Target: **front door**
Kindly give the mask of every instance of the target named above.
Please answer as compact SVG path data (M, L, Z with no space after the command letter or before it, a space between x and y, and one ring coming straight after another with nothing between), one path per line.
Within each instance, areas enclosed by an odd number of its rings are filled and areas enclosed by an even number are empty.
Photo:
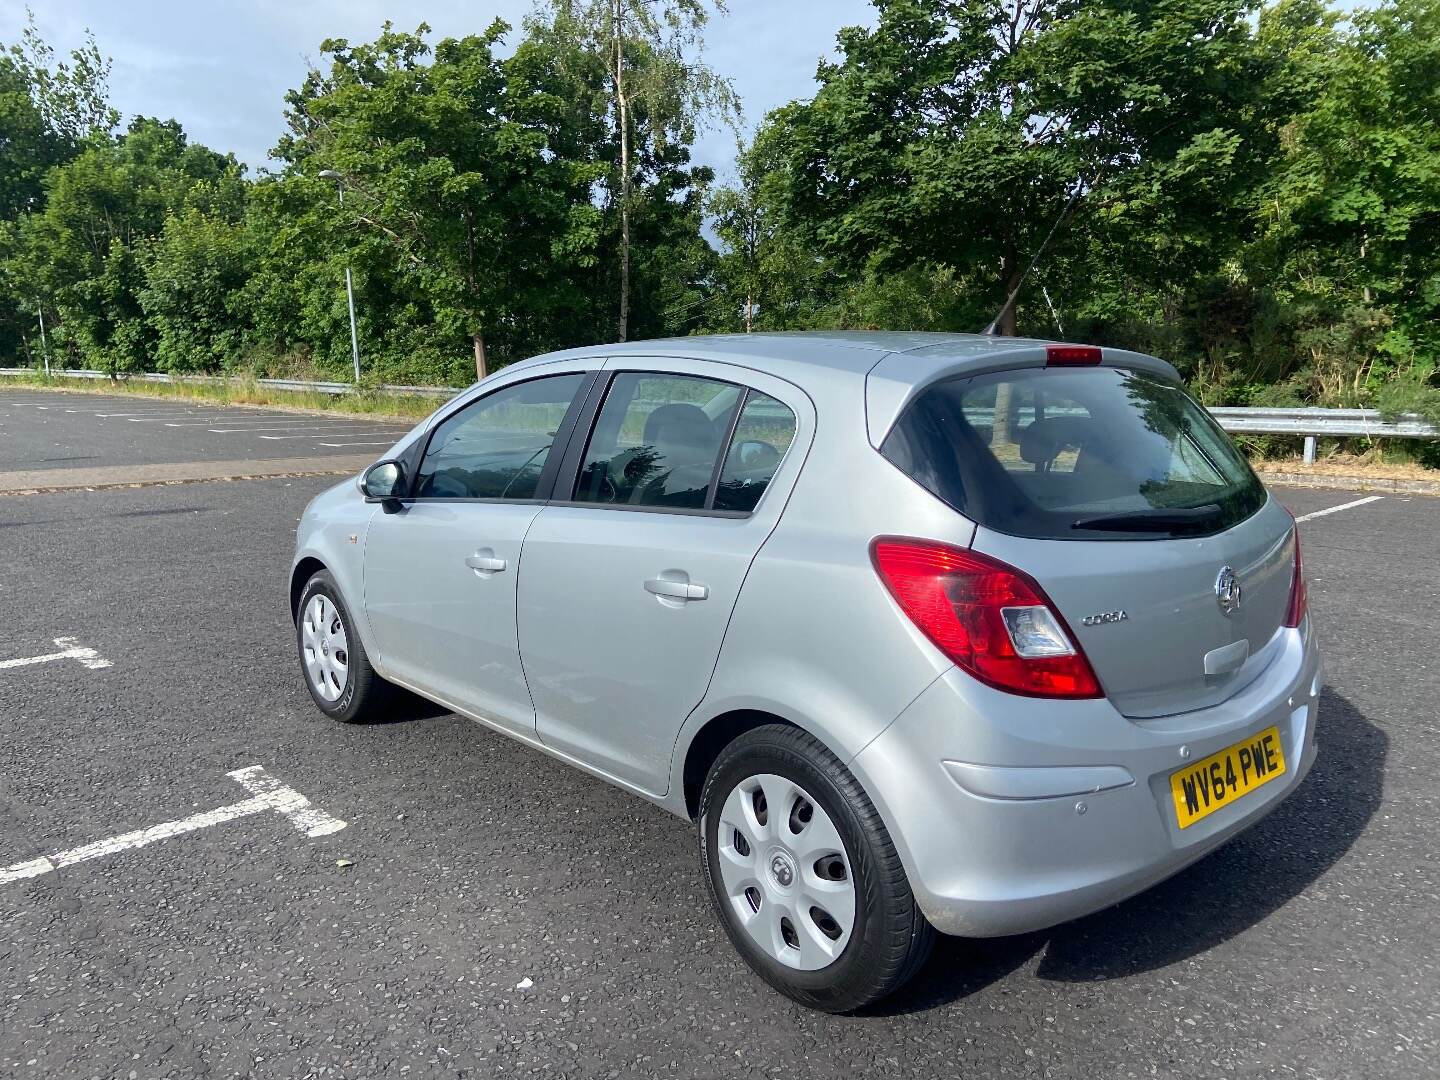
M581 370L507 384L464 405L435 426L401 511L374 515L365 538L365 605L382 671L403 684L513 731L534 736L534 713L520 661L516 631L516 590L522 541L539 512L558 465L550 450L567 436L587 375Z
M644 792L664 793L677 731L705 694L734 604L754 556L776 522L796 469L782 466L796 433L796 414L779 399L735 381L738 370L691 363L686 370L715 370L715 378L681 373L619 371L612 376L570 494L541 510L526 536L518 605L520 642L542 741ZM793 387L757 373L747 373L775 394L793 395Z

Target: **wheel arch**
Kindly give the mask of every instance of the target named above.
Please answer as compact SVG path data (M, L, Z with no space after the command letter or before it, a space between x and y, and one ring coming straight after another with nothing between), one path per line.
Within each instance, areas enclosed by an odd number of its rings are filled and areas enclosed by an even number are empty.
M325 563L313 556L305 556L296 562L291 574L289 593L292 621L298 620L299 601L306 584L315 573L328 569Z
M762 709L740 708L719 714L706 721L695 733L688 743L680 773L681 792L685 810L691 820L698 819L701 792L711 767L726 747L747 732L766 725L776 724L797 728L825 742L819 735L790 719Z

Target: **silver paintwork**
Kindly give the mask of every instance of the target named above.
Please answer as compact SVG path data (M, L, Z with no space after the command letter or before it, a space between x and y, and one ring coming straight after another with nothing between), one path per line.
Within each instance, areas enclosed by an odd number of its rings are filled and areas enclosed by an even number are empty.
M802 787L776 774L759 774L744 779L730 791L719 812L717 839L718 864L726 898L746 934L765 952L783 965L799 970L819 970L834 961L848 944L855 923L856 897L848 856L834 822ZM755 793L763 793L768 811L763 823L756 814ZM832 936L823 932L812 911L830 916ZM797 833L790 828L791 813L798 805L804 818ZM794 945L786 940L782 919L793 927ZM823 859L827 877L816 870Z
M1030 540L979 528L919 487L874 451L906 403L933 379L1044 362L1044 342L928 334L785 334L686 338L574 350L514 364L472 387L400 441L387 458L411 445L439 418L496 388L552 371L660 370L721 376L775 396L797 415L797 436L754 514L742 519L561 503L416 502L389 516L346 481L315 499L300 522L294 574L325 565L338 585L380 675L684 816L695 809L685 773L687 754L707 725L741 714L771 716L808 730L857 776L889 829L924 914L942 931L988 936L1037 929L1113 903L1173 873L1265 814L1300 782L1313 759L1320 662L1310 627L1280 628L1294 557L1291 519L1273 499L1247 521L1219 536L1135 542ZM1063 703L1018 697L982 685L956 669L902 614L870 566L869 542L878 535L918 536L980 551L1023 569L1048 591L1094 665L1108 697ZM1169 772L1273 723L1280 727L1291 772L1180 833L1166 801ZM1241 577L1245 603L1226 617L1216 604L1215 575L1227 564ZM1177 378L1165 362L1107 348L1104 362ZM1122 610L1128 618L1085 626L1086 615Z

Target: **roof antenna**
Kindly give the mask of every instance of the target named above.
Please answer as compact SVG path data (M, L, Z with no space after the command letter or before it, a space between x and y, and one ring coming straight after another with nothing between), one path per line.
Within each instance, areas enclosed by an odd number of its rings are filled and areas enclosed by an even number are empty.
M1051 227L1045 238L1014 288L1007 297L1004 303L993 319L980 333L985 336L995 336L997 324L1014 303L1023 286L1049 245L1060 225L1068 216L1076 201L1086 188L1082 181L1076 187L1064 208Z

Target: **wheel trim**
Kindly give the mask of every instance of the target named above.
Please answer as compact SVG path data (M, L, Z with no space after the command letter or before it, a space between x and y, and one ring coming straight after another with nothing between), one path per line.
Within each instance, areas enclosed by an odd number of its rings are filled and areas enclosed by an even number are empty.
M791 969L811 971L825 968L842 954L854 929L857 897L849 858L836 825L812 796L792 780L773 774L760 774L744 778L731 790L720 810L716 842L717 866L726 899L742 931L768 956ZM833 871L835 857L839 859L840 880L826 880L816 870L816 863L825 858ZM807 805L810 813L796 832L792 812ZM822 913L833 936L825 932L813 912ZM757 810L757 795L764 796L764 819Z
M344 623L334 602L323 593L316 593L308 600L301 619L301 640L302 656L308 682L315 693L328 703L338 700L344 692L348 682L349 663L348 638Z

